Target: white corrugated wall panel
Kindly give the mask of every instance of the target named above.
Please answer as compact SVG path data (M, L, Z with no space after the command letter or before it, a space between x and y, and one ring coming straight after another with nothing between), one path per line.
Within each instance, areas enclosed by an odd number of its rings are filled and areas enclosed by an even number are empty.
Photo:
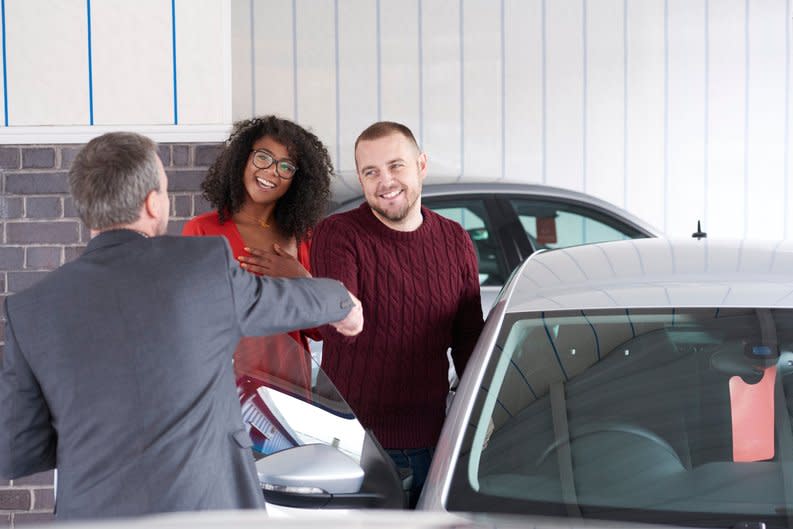
M504 53L505 69L503 90L504 94L504 160L504 179L539 183L542 179L543 157L543 98L542 0L504 0Z
M4 65L7 82L8 125L14 126L37 125L88 125L90 121L89 114L89 73L87 39L88 31L86 3L80 0L5 0L5 56L8 64Z
M664 128L665 124L664 63L664 0L648 0L640 4L628 1L626 24L626 60L627 88L625 96L626 113L625 166L626 177L625 206L632 211L641 212L641 216L650 223L662 228L664 223L665 198L664 191Z
M151 124L173 124L175 115L172 15L171 2L160 0L138 0L134 3L120 0L92 0L92 44L93 104L94 124L102 125Z

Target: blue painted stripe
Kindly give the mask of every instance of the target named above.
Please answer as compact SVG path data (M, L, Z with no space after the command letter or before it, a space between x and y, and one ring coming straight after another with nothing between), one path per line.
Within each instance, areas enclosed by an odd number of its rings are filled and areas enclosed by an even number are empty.
M457 178L458 183L463 177L465 170L465 151L464 147L465 131L465 118L464 120L465 100L464 65L465 65L464 56L464 0L459 0L459 43L460 49L459 54L460 76L460 167L460 173Z
M674 327L676 324L676 310L673 306L672 311L672 321L671 325Z
M720 310L720 308L717 308L715 314L714 318L717 319L719 318Z
M546 335L555 355L558 364L562 373L565 378L565 382L569 380L568 374L567 374L562 362L560 356L545 319L545 312L541 312L541 317L543 321L543 325Z
M514 361L513 359L510 359L510 362L514 367L531 393L536 400L538 397L530 382L528 380L526 376L518 365Z
M257 90L256 79L256 71L255 66L256 62L255 29L255 17L254 0L249 0L249 21L250 25L249 29L250 37L250 50L251 60L250 64L251 78L251 118L255 118L256 114L256 94Z
M743 191L744 201L744 230L743 237L747 237L748 232L749 206L749 137L750 115L750 32L750 26L749 21L750 13L749 0L745 0L744 34L745 38L745 92L744 96L745 100L744 117L744 165L743 169L744 173Z
M423 28L422 5L422 0L417 1L418 44L418 48L419 100L419 143L422 149L424 144L424 80L423 45Z
M293 68L293 117L294 121L298 122L298 67L297 50L298 46L297 29L297 9L296 0L292 0L292 36Z
M0 7L0 16L2 19L2 43L3 65L3 82L4 104L4 123L7 127L9 123L8 112L8 94L7 71L7 59L6 36L5 0L2 0Z
M89 104L89 124L94 126L94 114L93 91L93 69L92 65L93 61L92 50L92 33L91 0L86 0L87 24L87 42L88 64L88 82Z
M381 7L380 0L377 0L375 5L376 13L376 55L377 97L377 121L382 121L382 46L381 23Z
M176 21L175 0L171 0L172 30L172 56L173 78L173 121L174 125L178 125L178 96L177 73L177 58L176 35Z
M547 87L547 39L546 0L542 0L541 5L541 46L542 52L541 65L542 87L542 147L542 183L547 183Z

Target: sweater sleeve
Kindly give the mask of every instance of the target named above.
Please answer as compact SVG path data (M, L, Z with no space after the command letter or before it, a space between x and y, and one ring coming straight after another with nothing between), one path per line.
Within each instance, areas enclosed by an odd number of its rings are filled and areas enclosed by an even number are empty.
M463 264L463 286L453 326L452 339L452 357L457 375L461 378L465 368L475 346L484 324L482 312L477 260L472 241L465 232L461 230L462 240L459 246L461 250L461 260Z
M341 225L343 224L338 218L330 217L321 222L314 230L311 241L310 260L311 272L314 277L319 277L335 279L339 281L355 296L359 295L357 254L349 228ZM324 339L332 336L333 338L347 342L354 340L354 337L343 336L330 326L324 326L319 329Z

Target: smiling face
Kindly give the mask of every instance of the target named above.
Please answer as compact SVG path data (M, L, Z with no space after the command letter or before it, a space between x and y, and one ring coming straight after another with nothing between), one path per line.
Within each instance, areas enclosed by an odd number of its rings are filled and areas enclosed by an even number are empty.
M289 160L293 165L297 165L296 161L290 156L286 147L282 144L267 135L254 142L244 172L244 183L247 194L246 202L256 204L267 204L274 203L285 194L291 184L291 180L286 180L278 176L276 169L277 162L265 169L258 168L253 164L254 150L265 150L276 160Z
M386 225L393 229L401 231L411 231L419 227L422 221L420 209L422 184L426 174L426 155L418 150L416 146L401 133L396 132L380 138L360 141L356 149L356 163L359 179L366 201L376 216Z

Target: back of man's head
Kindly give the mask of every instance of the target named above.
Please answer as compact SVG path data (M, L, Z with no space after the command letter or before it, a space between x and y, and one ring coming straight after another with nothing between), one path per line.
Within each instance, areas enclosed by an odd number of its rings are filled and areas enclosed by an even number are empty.
M99 231L132 223L140 217L141 208L148 193L160 189L160 177L156 146L152 140L139 134L127 132L110 132L94 138L78 153L69 172L70 191L79 216L89 229Z
M398 122L386 121L381 121L373 124L366 128L357 138L355 144L355 151L357 151L358 144L362 141L368 141L375 140L398 133L402 135L410 141L420 153L420 148L411 130L406 126Z

